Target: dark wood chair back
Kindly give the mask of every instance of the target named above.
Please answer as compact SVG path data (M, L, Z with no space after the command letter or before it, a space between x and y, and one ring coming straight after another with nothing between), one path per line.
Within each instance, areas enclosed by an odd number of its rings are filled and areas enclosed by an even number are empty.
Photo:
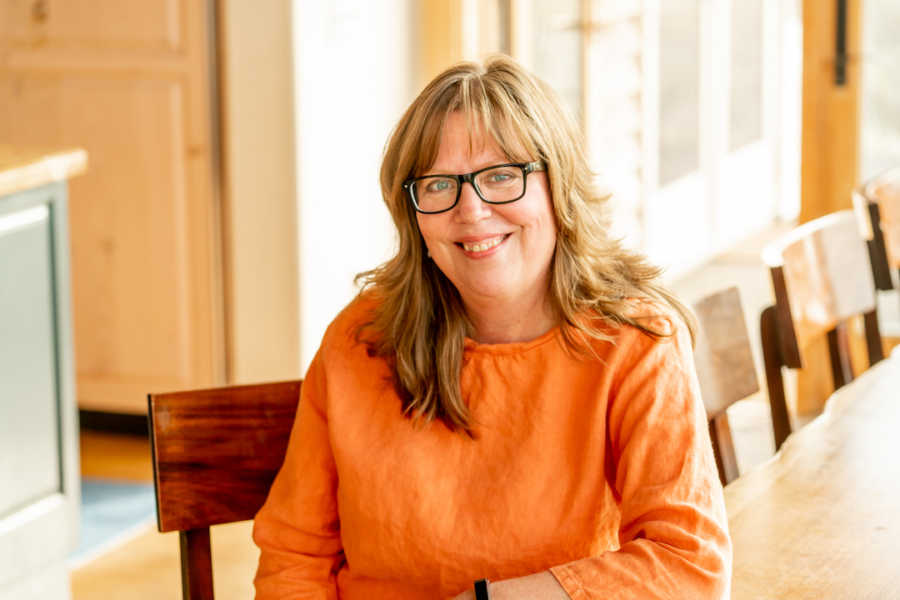
M160 532L179 531L183 599L188 600L213 599L213 590L209 526L252 519L265 501L269 488L283 461L299 398L301 380L149 395L149 426L156 498L158 528Z
M694 303L693 308L699 323L694 353L698 377L709 424L709 431L716 459L720 479L724 485L738 477L739 471L726 408L760 390L759 383L738 288L732 287L709 295Z
M866 197L879 206L880 215L880 228L883 235L888 262L891 268L900 270L900 168L894 168L876 177L864 186L863 190Z
M857 220L852 211L844 210L822 217L798 227L766 248L762 256L770 269L776 303L761 314L761 329L764 360L775 434L775 445L777 450L791 431L785 400L781 367L801 369L804 364L802 353L812 339L826 334L828 341L834 388L839 388L853 379L845 320L858 315L863 315L870 365L884 359L876 306L875 286L867 250Z
M900 275L900 168L895 168L877 176L854 191L853 195L854 207L857 213L862 233L867 242L875 282L877 290L892 290L895 286L891 272L893 271Z

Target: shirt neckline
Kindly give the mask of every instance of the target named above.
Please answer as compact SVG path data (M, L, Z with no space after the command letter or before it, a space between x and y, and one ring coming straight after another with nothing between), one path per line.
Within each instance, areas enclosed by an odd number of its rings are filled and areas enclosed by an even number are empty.
M515 354L524 352L545 344L554 339L561 334L561 327L556 325L543 334L530 340L518 342L501 343L491 344L478 342L468 337L464 338L464 352L469 353L500 354Z

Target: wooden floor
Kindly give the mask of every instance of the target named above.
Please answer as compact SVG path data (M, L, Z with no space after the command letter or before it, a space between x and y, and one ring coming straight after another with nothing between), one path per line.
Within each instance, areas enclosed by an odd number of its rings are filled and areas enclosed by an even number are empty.
M133 482L152 482L153 475L148 438L142 436L113 434L87 430L82 430L80 436L81 475L85 477L105 478Z
M131 539L102 556L70 573L73 600L135 600L180 598L179 540L176 533L160 534L152 524ZM153 481L148 439L142 437L82 431L80 442L82 476L145 482ZM212 546L214 562L214 586L217 600L253 598L252 580L259 554L250 538L252 522L245 522L212 528Z

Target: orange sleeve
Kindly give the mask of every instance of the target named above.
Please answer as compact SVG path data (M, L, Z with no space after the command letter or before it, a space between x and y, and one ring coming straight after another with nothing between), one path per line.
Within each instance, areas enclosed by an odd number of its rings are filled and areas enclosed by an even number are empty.
M261 551L255 582L257 600L277 599L282 600L317 599L337 600L336 573L343 561L343 554L336 498L337 475L330 444L324 407L325 389L325 376L321 358L318 353L311 364L301 389L301 396L284 463L273 484L266 502L254 519L253 538Z
M621 507L620 549L552 568L550 570L573 600L672 598L710 599L727 597L730 584L731 552L722 489L718 479L686 329L682 325L676 336L654 340L640 332L619 366L618 390L613 388L608 409L608 433L613 465L608 476Z

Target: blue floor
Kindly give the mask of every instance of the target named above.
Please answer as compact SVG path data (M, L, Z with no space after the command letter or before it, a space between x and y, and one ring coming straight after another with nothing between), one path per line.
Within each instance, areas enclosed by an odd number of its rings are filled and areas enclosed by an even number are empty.
M79 546L69 557L69 563L81 563L100 553L143 524L152 523L155 518L155 505L153 484L127 483L98 479L89 479L83 478L81 482L81 525Z

